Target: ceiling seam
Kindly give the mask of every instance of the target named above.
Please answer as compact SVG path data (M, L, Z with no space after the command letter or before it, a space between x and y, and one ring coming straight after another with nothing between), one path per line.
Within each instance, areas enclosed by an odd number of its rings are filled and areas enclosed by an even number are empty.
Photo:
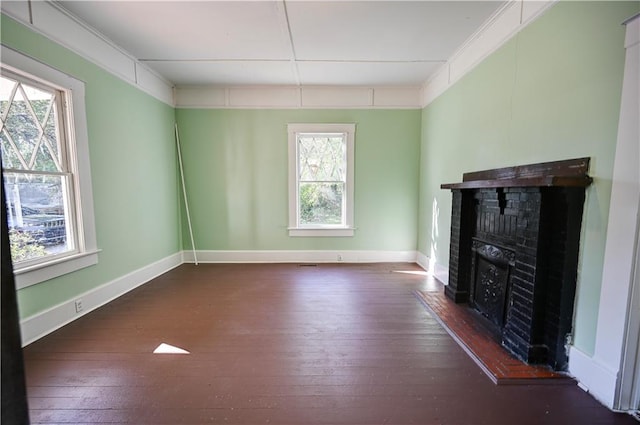
M291 59L262 59L258 58L254 59L235 59L229 58L207 59L169 59L147 58L142 59L138 59L139 62L183 62L189 63L210 62L291 62Z
M293 37L292 33L287 9L286 0L282 0L282 4L288 39L290 44L291 56L290 60L292 65L295 81L298 86L302 85L301 84L298 66L297 63L297 59Z
M439 59L429 60L360 60L324 59L305 59L301 60L295 60L296 63L377 63L406 64L423 63L428 64L432 63L437 64L442 64L446 63L446 60ZM260 59L262 58L248 59L220 58L214 59L172 59L150 58L140 58L138 62L184 62L188 63L211 62L294 62L294 59Z
M29 22L32 26L34 24L33 17L32 0L28 0L27 2L28 4L28 8Z
M365 60L352 60L330 59L303 59L296 62L315 63L379 63L393 63L397 64L418 63L446 63L446 60L437 59L431 60L369 60L363 59Z

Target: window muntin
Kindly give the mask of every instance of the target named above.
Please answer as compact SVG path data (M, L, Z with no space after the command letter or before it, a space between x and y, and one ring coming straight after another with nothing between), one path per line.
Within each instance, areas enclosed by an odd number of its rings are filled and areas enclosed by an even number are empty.
M355 124L290 124L288 128L289 132L290 180L290 218L289 235L294 236L353 236L353 161Z
M95 228L85 104L85 84L81 81L5 46L0 46L0 139L5 180L2 187L6 193L8 218L13 224L31 225L29 239L22 242L29 249L13 262L17 289L24 288L95 264L99 261ZM36 199L37 211L31 208ZM15 204L16 190L20 200ZM20 239L25 233L13 235ZM21 125L14 125L17 119Z

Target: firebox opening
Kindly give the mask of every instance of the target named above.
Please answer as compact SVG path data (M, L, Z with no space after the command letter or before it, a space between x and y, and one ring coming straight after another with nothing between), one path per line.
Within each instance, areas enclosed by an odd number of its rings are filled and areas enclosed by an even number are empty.
M496 334L501 335L506 321L509 306L510 292L510 276L515 257L514 252L480 240L473 240L472 272L473 280L470 290L470 305L488 319L494 329L492 329Z

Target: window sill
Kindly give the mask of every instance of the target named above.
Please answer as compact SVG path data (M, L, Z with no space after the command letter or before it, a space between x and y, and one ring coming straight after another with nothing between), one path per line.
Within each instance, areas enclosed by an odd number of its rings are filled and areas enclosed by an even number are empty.
M342 228L289 228L289 236L292 237L350 237L354 236L354 228L346 228L340 227Z
M22 289L54 278L69 273L97 264L99 250L85 252L54 259L48 262L26 267L22 269L14 270L16 285L16 289Z

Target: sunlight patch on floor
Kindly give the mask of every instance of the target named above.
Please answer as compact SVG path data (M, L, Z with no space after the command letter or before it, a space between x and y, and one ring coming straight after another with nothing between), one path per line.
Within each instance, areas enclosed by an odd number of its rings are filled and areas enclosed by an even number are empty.
M152 352L155 354L190 354L189 351L185 350L181 348L164 343L162 343Z
M411 274L416 275L427 276L430 274L426 271L417 271L413 270L401 271L396 270L392 272L396 273Z

